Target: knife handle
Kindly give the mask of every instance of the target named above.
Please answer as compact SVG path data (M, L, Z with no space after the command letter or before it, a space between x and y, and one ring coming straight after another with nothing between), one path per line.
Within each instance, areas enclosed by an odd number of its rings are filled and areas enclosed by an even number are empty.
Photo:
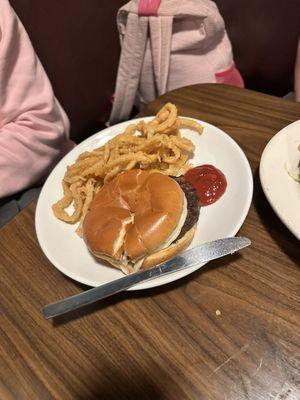
M125 290L135 285L140 282L153 278L161 274L160 268L152 268L147 270L143 270L133 274L125 276L114 281L101 285L101 289L97 287L87 290L85 292L67 298L63 300L48 304L42 310L44 318L47 319L63 314L72 310L75 310L81 307L95 302L96 301L101 300L112 295Z

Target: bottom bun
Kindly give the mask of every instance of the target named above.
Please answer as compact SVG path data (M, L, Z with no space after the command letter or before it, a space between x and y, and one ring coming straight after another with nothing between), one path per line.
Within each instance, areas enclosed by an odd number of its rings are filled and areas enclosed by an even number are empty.
M190 230L186 232L184 236L177 241L176 241L168 247L157 252L153 253L145 258L141 267L141 269L146 269L164 262L172 258L184 250L189 246L192 241L195 234L196 228L195 224Z

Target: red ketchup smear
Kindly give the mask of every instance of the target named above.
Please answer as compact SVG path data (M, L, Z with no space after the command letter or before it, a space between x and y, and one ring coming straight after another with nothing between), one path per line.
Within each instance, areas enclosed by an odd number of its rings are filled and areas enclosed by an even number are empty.
M206 164L194 168L189 170L185 175L185 179L194 186L197 191L200 201L201 206L206 206L212 204L218 200L224 193L227 186L227 182L224 174L218 169L212 165Z

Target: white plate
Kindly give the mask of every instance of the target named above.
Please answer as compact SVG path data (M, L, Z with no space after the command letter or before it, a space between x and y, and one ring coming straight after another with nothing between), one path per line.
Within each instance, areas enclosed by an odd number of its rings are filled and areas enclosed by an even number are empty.
M97 286L119 278L123 276L122 272L116 269L105 266L95 260L89 252L84 243L75 232L75 227L58 220L52 213L51 205L59 199L62 195L61 183L67 166L75 161L78 155L84 151L88 151L100 146L117 134L123 132L125 128L132 120L108 128L92 136L80 144L64 157L52 172L45 183L38 200L36 212L36 231L38 240L43 251L52 264L63 273L77 281L92 286ZM192 161L194 165L209 163L220 169L226 176L228 185L225 194L214 204L201 209L199 221L194 239L189 247L193 247L207 241L235 235L245 219L251 203L253 188L252 173L246 157L241 149L232 138L218 128L202 121L198 121L204 126L204 133L201 135L188 129L183 129L182 134L190 138L197 147ZM136 285L134 289L143 289L158 286L178 279L191 273L203 265L198 266ZM151 120L152 117L136 119Z
M260 178L263 190L270 204L278 216L291 232L300 240L300 184L294 181L286 170L296 168L300 158L300 154L297 149L300 144L300 121L297 121L284 128L271 139L265 148L262 154L260 164Z

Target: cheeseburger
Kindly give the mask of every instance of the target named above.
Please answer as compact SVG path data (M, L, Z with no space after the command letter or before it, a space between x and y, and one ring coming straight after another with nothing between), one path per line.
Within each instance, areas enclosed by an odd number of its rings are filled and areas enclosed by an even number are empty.
M111 181L105 184L96 195L91 203L83 223L83 238L88 248L94 256L107 261L127 274L143 268L147 268L165 261L171 258L184 249L190 244L193 238L200 208L197 192L182 176L174 178L155 171L147 171L139 169L134 169L120 174Z

